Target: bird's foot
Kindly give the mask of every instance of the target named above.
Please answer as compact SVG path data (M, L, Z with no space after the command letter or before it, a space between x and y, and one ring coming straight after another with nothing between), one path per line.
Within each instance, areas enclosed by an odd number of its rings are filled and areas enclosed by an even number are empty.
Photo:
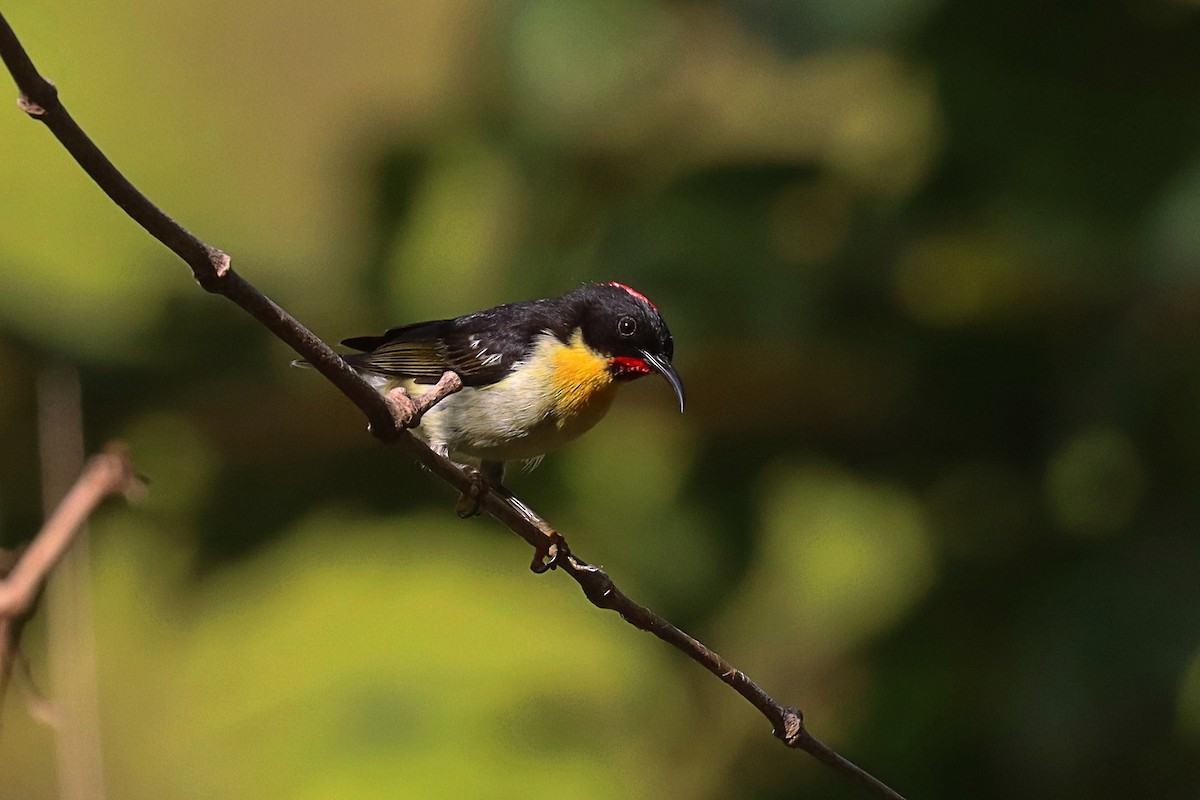
M559 558L566 553L566 541L558 532L553 532L546 537L545 545L537 548L530 566L531 571L537 575L556 568Z
M402 387L393 388L385 394L397 426L401 428L410 428L418 426L422 417L440 401L463 388L462 380L455 372L447 371L432 388L414 398Z
M501 484L497 483L491 489L520 514L527 523L543 532L545 537L539 546L535 546L535 553L530 565L531 572L539 574L555 569L563 557L569 557L570 553L564 538L560 534L549 527L533 510Z
M456 514L462 519L467 519L481 514L481 502L483 497L489 489L489 482L482 472L473 466L463 465L462 469L471 482L467 490L462 493L455 507Z

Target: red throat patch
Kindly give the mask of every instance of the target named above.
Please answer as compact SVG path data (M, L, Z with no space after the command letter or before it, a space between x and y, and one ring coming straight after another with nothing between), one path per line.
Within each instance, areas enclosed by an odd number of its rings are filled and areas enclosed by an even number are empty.
M609 364L615 378L619 380L631 380L652 373L652 368L642 359L637 357L617 356L611 359Z
M657 308L647 297L636 290L626 285L616 282L609 282L601 285L605 285L621 289L636 298L644 302L657 312Z

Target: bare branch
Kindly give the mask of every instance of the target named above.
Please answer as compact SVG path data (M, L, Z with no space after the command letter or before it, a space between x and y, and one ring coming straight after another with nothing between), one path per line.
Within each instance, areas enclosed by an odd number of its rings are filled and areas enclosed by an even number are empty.
M19 640L26 618L22 616L0 616L0 713L3 709L3 703L14 667L20 657ZM19 561L22 550L11 550L0 549L0 578L6 577Z
M41 585L72 541L76 532L100 502L112 494L127 493L139 484L127 451L123 445L113 444L89 461L81 475L4 580L0 582L0 617L19 617L31 606Z
M0 585L0 705L19 649L19 639L22 628L44 582L62 557L84 522L101 502L110 495L129 492L139 484L125 446L113 444L90 460L77 480L26 549L18 556L4 554Z
M0 53L21 92L19 106L34 118L44 123L90 176L131 217L188 264L203 289L225 296L258 320L326 377L367 416L373 436L394 446L461 492L475 488L472 479L446 458L440 456L406 431L423 409L383 395L354 372L333 350L267 297L235 273L226 254L195 237L146 198L117 169L77 125L58 98L57 88L38 73L6 20L0 14ZM479 501L483 509L535 548L534 571L559 566L576 581L593 604L616 611L634 626L650 632L701 664L750 702L771 722L776 736L791 748L804 750L842 774L855 779L878 796L902 800L901 795L847 760L808 733L799 710L781 705L726 660L660 616L626 597L604 571L572 555L560 533L501 485L488 490ZM443 389L452 392L452 380Z
M408 393L402 386L391 389L385 396L392 408L394 418L398 426L405 428L415 427L427 411L446 397L461 390L463 386L461 378L454 372L446 371L434 386L414 399Z

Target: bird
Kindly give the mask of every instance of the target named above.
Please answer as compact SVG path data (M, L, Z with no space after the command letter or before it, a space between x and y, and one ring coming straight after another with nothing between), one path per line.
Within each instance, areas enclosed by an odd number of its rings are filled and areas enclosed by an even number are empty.
M393 328L380 335L346 338L341 344L359 352L342 355L345 362L382 393L402 389L414 398L433 388L448 371L460 378L462 389L441 399L425 412L412 432L436 452L470 471L482 484L472 497L465 493L456 510L463 518L477 514L484 486L500 487L508 465L520 461L531 469L546 455L591 429L607 413L621 384L655 373L667 380L684 411L684 387L673 363L673 338L658 308L642 293L619 282L587 283L557 297L504 304L454 318L420 322Z

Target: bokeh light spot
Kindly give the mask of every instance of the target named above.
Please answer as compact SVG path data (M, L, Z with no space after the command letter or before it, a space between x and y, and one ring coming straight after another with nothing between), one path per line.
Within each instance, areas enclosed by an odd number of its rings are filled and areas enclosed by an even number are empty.
M1046 477L1046 491L1056 523L1065 531L1083 535L1112 534L1127 526L1131 520L1145 489L1146 477L1142 462L1131 439L1123 431L1110 427L1095 427L1079 433L1064 445L1050 460Z
M1024 291L1023 271L1012 253L1000 242L977 232L962 232L929 236L913 244L900 260L896 269L896 291L900 304L909 315L922 322L936 327L950 327L995 317L1017 310Z
M766 615L774 629L786 618L811 646L835 651L847 648L884 629L904 615L929 590L937 570L931 535L920 503L910 495L892 486L875 484L840 470L810 468L790 471L775 480L767 494L763 514L765 568L755 581L774 606L774 613Z
M1177 726L1181 734L1188 739L1196 747L1200 747L1200 650L1197 650L1185 672L1180 684L1176 705L1177 713Z

